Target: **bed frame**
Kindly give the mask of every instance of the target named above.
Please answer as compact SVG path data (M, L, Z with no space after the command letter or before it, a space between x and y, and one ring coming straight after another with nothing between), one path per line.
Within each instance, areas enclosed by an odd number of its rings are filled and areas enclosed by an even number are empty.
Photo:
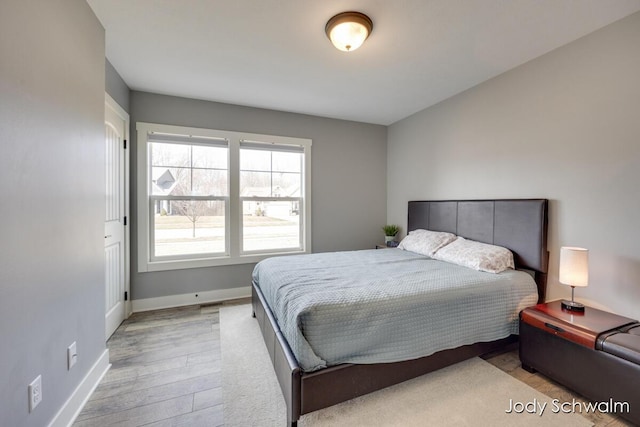
M516 335L492 342L481 342L435 353L429 356L401 362L372 364L342 364L311 372L302 371L279 327L259 288L254 283L252 287L253 314L257 319L286 403L288 425L295 427L300 416L381 389L470 358L500 349L518 340ZM474 240L506 247L514 253L516 267L533 271L539 294L539 302L543 302L545 297L548 262L547 241L547 223L548 201L544 199L505 199L491 200L409 201L408 206L408 216L407 231L422 228L437 231L446 231Z

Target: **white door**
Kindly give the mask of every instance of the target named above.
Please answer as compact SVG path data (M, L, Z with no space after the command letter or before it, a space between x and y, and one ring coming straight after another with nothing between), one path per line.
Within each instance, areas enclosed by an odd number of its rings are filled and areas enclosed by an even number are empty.
M128 115L110 96L106 95L105 108L105 126L106 200L105 223L105 287L106 297L105 318L106 338L108 339L122 322L129 314L127 299L129 289L128 282L129 275L128 268L128 243L127 210L128 160L126 146L128 131Z

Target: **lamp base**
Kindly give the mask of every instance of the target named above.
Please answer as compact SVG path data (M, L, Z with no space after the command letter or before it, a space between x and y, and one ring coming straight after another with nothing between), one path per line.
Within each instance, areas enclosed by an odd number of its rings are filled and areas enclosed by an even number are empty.
M585 307L583 304L573 301L566 300L562 300L561 305L562 309L564 309L570 311L579 312L583 312L585 311Z

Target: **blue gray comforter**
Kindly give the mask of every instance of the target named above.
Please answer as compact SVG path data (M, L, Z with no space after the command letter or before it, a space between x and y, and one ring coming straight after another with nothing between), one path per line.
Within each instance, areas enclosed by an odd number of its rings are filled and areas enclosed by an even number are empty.
M480 272L397 249L383 249L278 257L267 259L256 264L252 279L262 292L301 367L307 372L341 363L380 363L393 362L426 356L438 351L474 343L499 339L518 332L518 311L537 302L537 289L533 278L527 272L508 270L499 274Z

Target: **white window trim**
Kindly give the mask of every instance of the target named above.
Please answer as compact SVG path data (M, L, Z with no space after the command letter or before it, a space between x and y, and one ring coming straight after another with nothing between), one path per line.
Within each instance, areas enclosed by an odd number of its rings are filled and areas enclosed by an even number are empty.
M271 256L278 255L311 253L311 150L312 140L308 139L188 127L138 122L136 126L137 134L137 211L138 228L137 232L138 244L138 272L147 272L253 263L258 262ZM226 138L229 142L229 201L228 205L229 225L227 230L229 253L206 258L150 261L150 228L149 165L148 135L150 132L220 138ZM295 145L304 149L303 182L303 194L304 215L301 219L301 238L302 246L301 250L293 250L241 254L242 233L241 226L242 215L241 202L239 194L240 182L240 140L250 140L270 142L279 145Z

